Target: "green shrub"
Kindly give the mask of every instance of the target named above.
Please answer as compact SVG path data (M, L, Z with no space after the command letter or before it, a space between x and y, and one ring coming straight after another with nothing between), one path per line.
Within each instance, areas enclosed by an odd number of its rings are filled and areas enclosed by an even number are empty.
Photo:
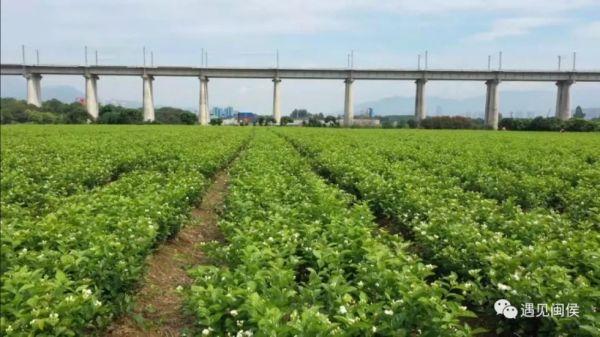
M426 129L474 129L483 127L483 122L477 120L461 116L437 116L433 117L428 117L421 121L420 126Z

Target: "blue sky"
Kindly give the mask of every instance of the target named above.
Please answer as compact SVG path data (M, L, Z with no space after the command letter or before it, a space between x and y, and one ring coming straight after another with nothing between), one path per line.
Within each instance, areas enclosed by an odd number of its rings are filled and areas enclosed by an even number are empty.
M26 44L30 63L35 57L34 50L39 48L41 63L84 64L84 45L88 45L90 52L98 50L100 64L142 64L142 45L153 51L156 65L199 65L202 47L208 50L210 66L274 66L275 49L279 49L281 67L345 67L348 51L355 50L355 67L392 68L416 68L417 54L429 50L429 68L486 68L488 55L493 54L493 65L497 65L497 51L503 50L503 69L556 69L558 55L564 55L566 66L571 67L572 52L577 51L578 69L600 69L600 1L596 0L407 0L385 1L292 0L288 1L266 0L159 1L155 0L96 1L65 0L23 0L1 2L1 62L21 62L20 45ZM295 107L306 107L315 111L338 112L343 102L343 83L335 81L285 81L282 85L282 109L286 112ZM272 83L266 80L215 80L210 82L210 103L214 105L231 104L243 110L266 112L270 111ZM196 79L158 78L155 82L156 103L194 107L197 101L198 84ZM395 95L414 96L414 84L409 82L370 82L356 84L355 102L368 101ZM107 78L99 80L100 98L141 101L141 78ZM443 97L465 98L485 94L482 83L439 82L429 85L427 94ZM500 90L556 90L553 83L503 83ZM47 75L42 84L67 84L83 88L83 79ZM579 83L572 90L599 90L600 85Z

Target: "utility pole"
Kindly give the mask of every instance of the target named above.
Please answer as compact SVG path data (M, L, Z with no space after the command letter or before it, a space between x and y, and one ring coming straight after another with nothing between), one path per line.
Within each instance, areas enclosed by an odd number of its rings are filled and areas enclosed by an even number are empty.
M85 65L87 68L88 64L88 47L86 46L84 46L85 58Z
M557 56L558 60L558 71L561 71L561 64L562 56L560 55Z
M351 63L350 64L350 68L353 69L354 61L354 50L351 50L351 54L349 55L351 55L350 59Z
M418 70L421 70L421 54L418 54Z
M425 54L425 70L429 69L428 68L428 52L426 49Z
M491 55L488 55L488 71L491 71Z
M95 65L98 66L98 50L95 50Z
M22 64L25 65L26 63L26 58L25 45L22 45Z
M150 52L151 62L150 60L151 64L151 67L154 67L154 62L153 51Z
M36 62L38 66L40 65L39 50L40 49L36 49Z
M204 48L202 48L201 51L201 67L204 67Z
M573 65L572 69L574 73L576 70L576 52L573 52L573 61L572 59L573 64L572 67Z
M279 51L277 48L276 53L276 68L279 68Z
M146 49L144 45L143 48L143 67L146 67Z
M499 51L499 60L498 69L501 70L502 70L502 51Z

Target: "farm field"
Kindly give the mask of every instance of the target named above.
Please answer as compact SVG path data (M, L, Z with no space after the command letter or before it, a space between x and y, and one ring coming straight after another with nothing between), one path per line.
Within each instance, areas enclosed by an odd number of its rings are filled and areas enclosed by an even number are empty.
M0 334L10 336L57 336L102 335L107 325L135 305L135 292L146 270L146 260L161 243L177 235L218 171L227 170L229 179L218 227L224 240L208 242L199 247L211 260L188 269L192 284L180 290L185 312L194 323L192 334L200 336L439 336L503 335L538 336L598 336L600 292L600 143L599 134L300 128L161 126L10 126L1 128L1 283ZM514 320L496 312L495 302L504 298L519 311Z

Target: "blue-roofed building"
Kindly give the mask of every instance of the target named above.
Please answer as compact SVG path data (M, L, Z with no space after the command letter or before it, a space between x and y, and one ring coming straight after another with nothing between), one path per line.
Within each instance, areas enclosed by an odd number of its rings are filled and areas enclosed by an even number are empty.
M238 112L237 117L239 123L251 124L252 123L257 119L257 115L251 112Z

